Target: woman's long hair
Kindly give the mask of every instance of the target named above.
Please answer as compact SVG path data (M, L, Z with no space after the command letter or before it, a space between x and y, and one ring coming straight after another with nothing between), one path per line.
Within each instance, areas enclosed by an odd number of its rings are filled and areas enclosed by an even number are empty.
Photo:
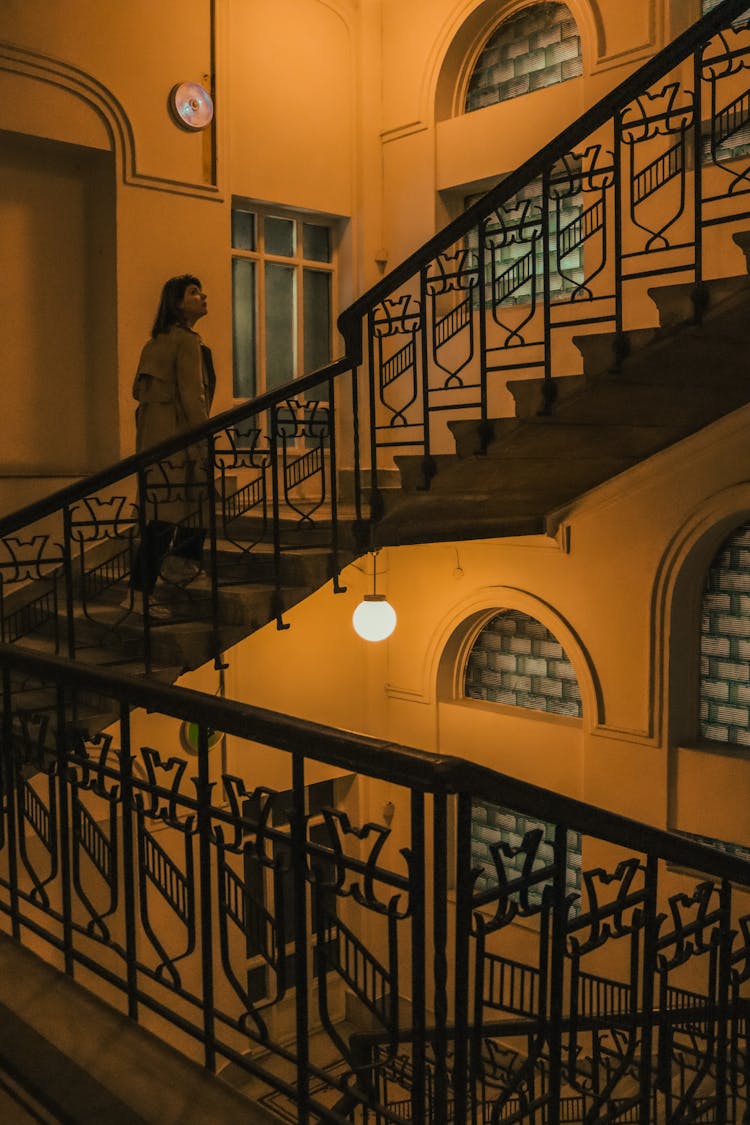
M201 281L193 275L184 274L171 278L165 282L162 291L159 305L151 334L154 339L160 334L166 332L175 324L184 325L183 315L178 306L184 296L186 289L191 285L196 285L201 289Z

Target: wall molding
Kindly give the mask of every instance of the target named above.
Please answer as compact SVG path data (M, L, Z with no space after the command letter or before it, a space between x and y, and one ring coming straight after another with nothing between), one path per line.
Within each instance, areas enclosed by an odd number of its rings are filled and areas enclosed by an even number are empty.
M135 139L132 125L122 104L109 88L83 69L48 55L15 45L3 42L0 46L0 69L24 79L40 82L54 87L85 103L105 126L115 158L119 178L124 185L152 190L219 200L221 196L216 182L206 183L191 182L143 173L138 168ZM215 24L212 18L212 41L215 37Z
M599 683L592 661L581 639L567 620L550 604L521 588L500 585L482 587L450 608L443 616L427 642L422 662L423 678L421 689L400 687L389 682L385 687L389 698L434 705L439 701L458 701L462 696L461 676L469 652L482 628L490 619L503 610L518 610L536 619L548 629L563 647L575 670L582 696L584 729L593 730L600 724L603 714L603 705Z

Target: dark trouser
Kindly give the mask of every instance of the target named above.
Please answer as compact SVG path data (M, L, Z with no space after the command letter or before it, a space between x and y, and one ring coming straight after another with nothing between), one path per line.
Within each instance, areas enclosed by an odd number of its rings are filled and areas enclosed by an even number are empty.
M131 573L130 585L132 589L150 595L158 578L163 560L169 554L200 563L205 532L202 528L187 527L159 520L147 523L143 540L136 550Z

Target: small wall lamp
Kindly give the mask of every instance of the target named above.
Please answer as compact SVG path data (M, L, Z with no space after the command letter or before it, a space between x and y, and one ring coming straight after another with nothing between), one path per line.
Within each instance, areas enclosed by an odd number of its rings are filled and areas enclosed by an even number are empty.
M364 639L371 642L378 642L384 640L392 634L395 628L397 620L395 611L383 594L378 594L376 590L376 553L373 553L373 594L366 594L354 611L352 621L355 632Z

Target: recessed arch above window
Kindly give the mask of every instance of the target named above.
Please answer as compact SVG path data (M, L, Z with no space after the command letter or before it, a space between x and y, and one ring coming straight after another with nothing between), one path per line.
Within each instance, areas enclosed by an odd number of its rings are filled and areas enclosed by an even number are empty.
M545 2L526 7L502 22L492 33L481 50L470 76L463 111L469 112L575 78L582 74L583 68L580 36L576 22L565 4Z
M702 602L700 654L701 660L700 685L700 733L705 739L750 747L750 524L744 524L733 532L723 543L709 567Z
M562 716L581 717L582 711L580 687L573 666L562 645L542 623L524 612L508 609L500 612L484 625L475 640L468 656L464 677L464 694L467 698L483 700Z

